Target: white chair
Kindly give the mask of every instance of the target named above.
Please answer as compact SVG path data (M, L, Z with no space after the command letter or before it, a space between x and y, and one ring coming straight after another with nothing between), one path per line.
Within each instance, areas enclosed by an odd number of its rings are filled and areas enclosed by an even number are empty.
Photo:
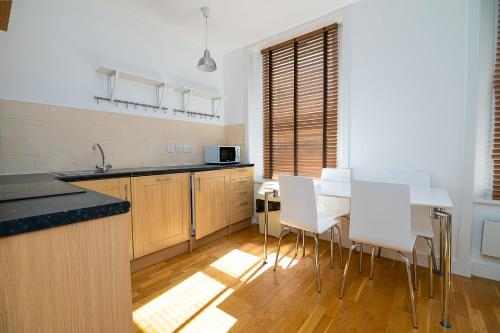
M406 266L410 304L412 312L413 326L417 329L417 322L414 293L411 276L410 263L404 253L412 252L417 236L412 233L411 218L410 194L408 185L396 184L378 183L359 181L352 181L351 186L351 205L349 238L357 243L350 248L348 260L344 269L340 292L340 298L342 299L351 258L354 249L364 244L372 246L369 278L373 279L373 263L376 246L392 250L402 258Z
M390 170L386 177L386 182L400 184L405 184L411 187L431 187L431 179L430 172L410 170ZM434 234L432 223L428 218L423 219L418 215L418 211L412 208L412 227L413 233L419 237L423 237L429 247L430 254L429 267L433 267L435 272L437 271L435 255L433 242ZM414 286L417 291L418 289L417 274L417 256L416 249L413 250L413 270ZM433 281L430 279L429 297L433 298ZM378 256L380 257L381 248L379 248Z
M276 271L283 233L288 229L296 229L298 234L302 231L312 232L315 242L315 260L317 272L317 292L321 293L320 272L319 247L319 234L320 234L330 229L331 233L330 246L330 265L333 270L333 249L334 243L333 234L333 228L338 222L337 218L342 215L331 210L325 212L317 207L313 181L311 178L294 176L280 176L279 179L281 210L280 216L282 228L279 239L274 268ZM297 254L298 248L298 236L297 238L295 254Z
M347 222L349 221L350 203L349 199L342 198L328 197L318 197L317 202L320 209L327 211L332 210L340 213L342 218L344 218ZM350 183L351 179L351 169L343 168L322 168L321 179L323 181L329 181L343 183ZM341 223L334 226L338 233L339 244L340 262L342 268L344 264L342 252L341 227ZM304 236L303 241L304 243Z

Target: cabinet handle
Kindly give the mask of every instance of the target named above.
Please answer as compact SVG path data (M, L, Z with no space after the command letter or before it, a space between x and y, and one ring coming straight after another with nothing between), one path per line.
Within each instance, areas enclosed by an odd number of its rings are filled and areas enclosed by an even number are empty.
M241 204L237 207L242 207L249 204L249 202L247 201L245 202L239 203Z
M125 200L128 201L128 184L126 184L124 185L125 195Z
M197 178L198 186L198 191L202 190L201 189L201 184L200 177Z
M156 180L157 182L161 182L170 180L170 178L168 177L164 177L160 178L157 178Z

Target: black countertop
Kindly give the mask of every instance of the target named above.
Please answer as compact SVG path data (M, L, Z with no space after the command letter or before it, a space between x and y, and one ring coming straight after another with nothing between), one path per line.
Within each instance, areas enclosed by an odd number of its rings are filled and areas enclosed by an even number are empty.
M57 179L68 181L76 181L97 179L125 177L131 177L166 174L173 173L197 172L233 168L251 167L255 166L252 164L237 163L239 164L230 164L214 165L210 164L190 165L167 166L161 167L126 168L122 169L111 169L105 173L77 174L74 172L64 172L55 174Z
M47 196L0 202L0 237L10 236L26 232L35 231L120 214L128 212L130 208L130 202L97 193L89 190L83 191L72 191L65 186L80 188L63 182L70 181L123 177L130 177L176 173L207 171L230 168L250 167L254 164L231 164L229 165L189 165L149 168L112 169L105 173L79 174L74 173L9 175L1 176L1 182L14 186L18 182L24 190L31 182L39 191L43 190L44 183L49 188ZM61 195L51 192L53 188L61 189Z

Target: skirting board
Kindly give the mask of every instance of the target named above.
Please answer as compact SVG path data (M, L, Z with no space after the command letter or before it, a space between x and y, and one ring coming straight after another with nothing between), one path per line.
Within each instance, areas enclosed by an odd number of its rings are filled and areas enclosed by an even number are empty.
M189 253L189 241L186 241L148 255L141 257L130 262L131 273L133 273L160 262L185 253ZM193 237L191 240L192 250L219 239L228 236L230 231L235 232L249 227L252 223L252 219L247 219L227 227L198 240Z
M491 263L479 262L473 260L472 263L472 275L474 276L491 279L498 281L500 281L500 265Z

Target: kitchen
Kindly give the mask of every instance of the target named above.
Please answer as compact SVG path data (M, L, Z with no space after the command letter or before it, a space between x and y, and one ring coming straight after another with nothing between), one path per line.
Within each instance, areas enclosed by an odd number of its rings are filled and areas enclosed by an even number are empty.
M500 218L494 94L496 87L491 81L496 62L498 1L393 2L388 0L362 1L256 1L252 4L234 1L99 1L0 1L0 268L0 332L34 332L307 331L410 331L498 331L500 320L494 315L499 307L500 250L496 244ZM398 189L408 194L408 202L390 201L393 218L402 204L411 212L411 223L427 223L409 247L391 244L391 237L375 238L382 229L355 226L381 212L357 208L358 188L366 183L407 185ZM317 227L296 224L311 200L318 206ZM335 207L323 221L318 207ZM388 227L393 238L405 238ZM384 200L384 195L371 195L372 200ZM413 182L403 180L411 170Z

